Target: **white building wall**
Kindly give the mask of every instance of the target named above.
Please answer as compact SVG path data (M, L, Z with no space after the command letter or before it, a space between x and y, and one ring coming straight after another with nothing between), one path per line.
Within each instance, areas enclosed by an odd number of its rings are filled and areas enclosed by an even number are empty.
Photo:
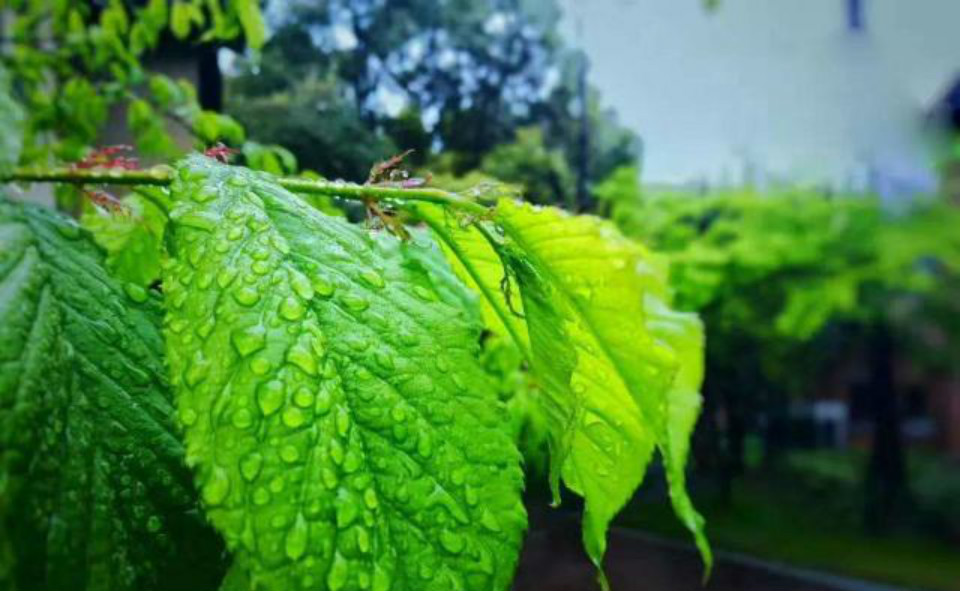
M706 13L699 0L563 0L567 38L577 44L575 20L580 19L580 42L592 60L591 78L627 125L639 133L645 144L644 178L656 183L702 182L728 184L783 181L857 188L873 186L888 194L932 189L935 183L927 111L950 83L960 77L960 0L864 0L866 29L855 33L847 27L847 0L721 0L719 11Z

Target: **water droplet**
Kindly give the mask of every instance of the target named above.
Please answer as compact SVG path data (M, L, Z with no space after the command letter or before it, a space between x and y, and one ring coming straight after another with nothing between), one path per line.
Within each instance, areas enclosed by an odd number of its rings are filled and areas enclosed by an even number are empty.
M322 297L329 297L335 292L335 285L327 278L318 275L313 278L312 287L316 294Z
M227 180L227 184L233 187L240 188L245 188L250 184L248 180L238 172L234 172Z
M245 228L241 225L235 225L228 230L227 234L227 238L232 241L236 241L243 237L245 232Z
M285 387L282 381L275 380L271 380L260 385L257 391L257 396L258 404L264 416L269 416L276 412L282 406L285 399Z
M191 388L196 386L206 378L209 373L210 367L210 362L205 359L200 351L197 351L189 365L188 369L184 373L184 382Z
M181 423L187 427L191 426L195 424L198 418L197 413L193 409L187 408L181 410L179 414Z
M340 591L345 585L347 581L349 573L349 565L346 559L340 553L336 553L334 559L327 576L327 585L330 591Z
M355 294L344 294L341 299L342 303L350 310L354 312L361 312L369 308L370 303L365 297Z
M438 371L442 373L446 373L449 369L449 365L446 359L442 354L436 358L435 364Z
M262 455L254 451L241 460L239 468L240 466L241 475L248 481L253 481L258 476L261 469L263 460Z
M257 303L260 299L260 295L257 289L253 286L245 285L233 291L233 297L241 305L249 307Z
M250 256L255 260L260 261L266 260L270 257L270 252L267 248L262 245L257 245L252 251Z
M292 289L301 299L308 301L314 297L314 289L309 280L302 274L295 271L290 271L290 284Z
M223 267L216 276L217 283L220 288L226 288L234 281L238 274L238 269L235 267Z
M425 432L421 432L418 439L417 446L417 450L420 455L425 458L429 458L433 451L432 441L429 435Z
M468 505L472 506L476 506L479 501L479 496L477 490L469 485L465 487L464 495L465 493L465 499Z
M321 473L321 477L323 481L324 486L329 490L333 490L337 487L338 483L338 478L336 472L332 469L328 467L324 467Z
M266 375L271 370L272 366L271 362L264 357L257 357L250 361L250 369L255 375L262 376Z
M146 526L149 532L156 533L161 529L162 525L161 519L157 515L152 515L148 518Z
M209 480L203 485L202 496L204 501L207 505L216 506L222 503L226 498L230 489L230 482L225 470L218 468L214 468Z
M348 411L343 407L339 407L335 421L338 434L342 437L346 437L349 431L351 423Z
M284 318L291 321L297 320L303 316L305 311L305 308L302 302L296 297L291 295L285 298L280 305L280 315Z
M343 462L343 471L348 474L351 474L357 471L361 467L362 459L359 453L352 449L346 452Z
M315 406L314 407L314 412L318 417L326 415L331 409L333 402L333 396L328 387L323 385L317 393Z
M435 301L436 297L434 293L430 290L422 286L415 286L413 289L414 293L420 298L426 301Z
M303 413L300 409L294 407L290 407L285 409L282 416L282 420L285 425L290 428L296 428L301 426L304 424L305 420Z
M259 506L263 506L270 502L271 498L271 494L266 488L260 487L255 490L253 494L253 501L255 505Z
M65 238L70 239L76 239L80 237L81 233L79 226L74 221L69 221L55 226L59 234Z
M317 360L308 344L302 339L288 350L286 357L287 361L300 369L309 376L316 376L318 372Z
M251 412L245 408L241 408L233 413L232 418L232 424L239 429L245 429L250 427L253 422L253 417Z
M248 356L257 351L261 350L265 346L266 330L261 324L234 330L231 334L231 340L234 346L240 355L244 357Z
M124 286L124 290L128 297L132 300L139 303L145 302L148 298L148 292L142 286L132 283L126 283Z
M390 371L395 369L395 363L393 357L387 352L383 351L379 351L375 353L375 360L380 366L386 370Z
M368 531L364 528L360 526L355 527L357 546L361 553L366 554L370 552L371 547L371 543Z
M383 568L380 564L375 564L374 569L372 587L372 591L389 591L391 584L391 579L387 570Z
M364 501L366 505L369 509L373 510L377 508L379 504L375 491L371 488L367 488L364 493Z
M255 261L251 266L254 273L258 275L267 275L270 271L272 267L268 262L264 261Z
M351 496L340 500L336 506L336 521L338 528L343 529L351 525L359 517L361 512L360 508L356 502Z
M194 268L198 267L201 261L203 260L205 252L205 247L204 243L197 243L189 249L187 257L190 264Z
M448 530L443 530L440 535L440 542L443 548L448 552L452 554L458 554L462 552L465 546L465 542L462 536Z
M361 272L360 276L366 283L372 287L379 289L383 288L385 285L385 281L381 275L372 269L368 269Z
M288 558L295 561L302 557L306 550L308 537L308 525L302 514L298 514L290 530L287 534L285 541L285 552Z
M216 198L217 194L215 190L209 187L206 187L201 189L194 192L192 197L194 201L201 204L206 203Z
M282 460L287 463L294 463L298 461L300 456L299 450L295 446L291 445L285 445L281 450L280 455Z
M309 408L314 402L315 397L312 391L306 386L300 386L295 393L293 399L296 405L302 408Z
M492 532L501 532L501 526L493 513L489 509L484 509L481 515L481 524L487 529Z

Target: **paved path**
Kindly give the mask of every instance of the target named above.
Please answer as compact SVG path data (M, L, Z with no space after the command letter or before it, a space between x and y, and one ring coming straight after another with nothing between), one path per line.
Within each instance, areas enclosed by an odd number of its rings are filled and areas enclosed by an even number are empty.
M903 589L779 565L732 553L718 553L714 572L706 588L701 583L702 567L699 557L688 547L643 534L625 530L614 530L610 533L606 563L606 571L613 591L908 591ZM513 591L600 591L594 580L594 569L581 550L579 527L572 520L554 520L536 525L528 536Z

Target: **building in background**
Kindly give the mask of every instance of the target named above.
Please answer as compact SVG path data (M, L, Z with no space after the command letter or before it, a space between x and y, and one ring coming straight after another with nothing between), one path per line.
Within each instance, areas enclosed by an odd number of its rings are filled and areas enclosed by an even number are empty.
M717 11L704 11L701 1L661 2L654 0L592 0L589 10L572 11L575 0L562 0L568 14L578 15L581 44L592 59L591 77L628 125L644 138L644 179L652 183L721 185L799 183L842 189L875 190L887 196L934 190L939 182L935 162L951 123L957 125L955 102L950 102L960 78L960 38L956 34L960 5L956 0L803 0L723 0ZM576 27L571 16L566 23L571 34Z

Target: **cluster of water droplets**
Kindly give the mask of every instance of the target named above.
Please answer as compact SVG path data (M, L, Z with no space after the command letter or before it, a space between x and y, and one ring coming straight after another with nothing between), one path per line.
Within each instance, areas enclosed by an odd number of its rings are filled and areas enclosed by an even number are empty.
M272 203L282 197L242 174L212 174L201 168L181 173L177 193L193 197L178 204L173 213L176 256L165 264L165 287L170 307L167 324L170 363L177 377L179 418L187 433L187 460L198 470L202 498L209 514L234 551L252 555L264 569L255 575L281 588L489 590L493 579L512 569L524 517L519 501L520 475L516 455L501 428L503 413L492 399L471 399L464 375L438 341L409 311L391 305L391 298L434 305L438 295L423 283L389 284L384 264L376 264L376 253L347 252L358 244L371 248L357 230L338 220L316 218L315 212L298 212L299 201ZM283 207L294 211L298 231L281 232ZM462 393L466 407L455 398Z

